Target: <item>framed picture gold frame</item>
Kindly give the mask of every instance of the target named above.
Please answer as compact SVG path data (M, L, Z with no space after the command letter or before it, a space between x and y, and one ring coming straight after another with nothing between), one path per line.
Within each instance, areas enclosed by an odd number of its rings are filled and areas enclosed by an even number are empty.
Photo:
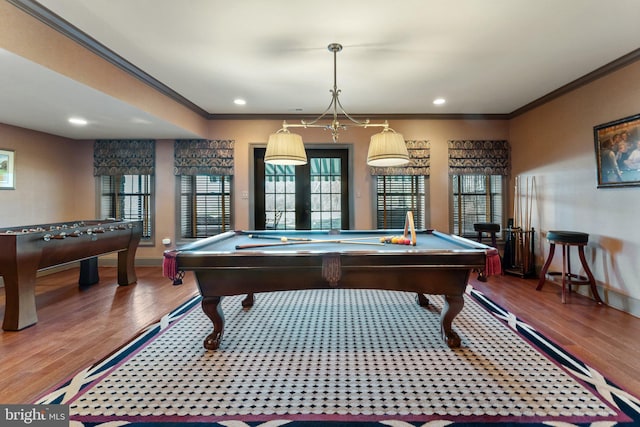
M595 126L594 131L595 150L597 166L597 188L629 186L640 186L640 114L632 116Z

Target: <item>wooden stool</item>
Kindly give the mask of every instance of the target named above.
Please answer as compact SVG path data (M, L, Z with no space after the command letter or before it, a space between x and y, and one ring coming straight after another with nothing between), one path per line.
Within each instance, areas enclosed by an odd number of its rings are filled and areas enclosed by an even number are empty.
M490 223L474 223L474 229L478 234L477 241L482 244L483 233L487 233L491 239L491 246L495 248L497 247L496 237L496 233L500 232L500 224ZM483 282L487 282L487 277L484 270L479 270L478 280Z
M491 245L495 248L497 244L496 241L496 233L500 232L501 228L499 224L489 223L474 223L474 229L478 234L478 239L477 237L478 242L482 243L483 233L489 234L491 241Z
M541 290L546 280L546 276L550 265L553 259L556 244L562 245L563 257L562 272L548 272L549 275L562 275L562 303L566 303L566 295L567 289L571 293L571 285L589 285L593 294L594 298L598 304L604 304L598 295L595 279L587 263L584 253L584 248L587 244L589 235L585 233L569 231L548 231L546 237L550 245L549 255L541 271L539 281L536 290ZM570 247L577 246L579 257L587 277L582 276L571 273L570 256Z

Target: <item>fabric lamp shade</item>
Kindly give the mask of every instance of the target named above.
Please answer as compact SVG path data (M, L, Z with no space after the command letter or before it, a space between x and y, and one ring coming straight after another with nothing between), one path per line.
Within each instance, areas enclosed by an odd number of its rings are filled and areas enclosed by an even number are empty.
M268 141L264 159L264 163L284 165L303 165L307 163L307 158L301 135L288 132L275 133L270 135Z
M371 139L368 152L367 163L369 166L380 167L403 166L409 163L409 154L403 136L389 129L385 130L372 136Z

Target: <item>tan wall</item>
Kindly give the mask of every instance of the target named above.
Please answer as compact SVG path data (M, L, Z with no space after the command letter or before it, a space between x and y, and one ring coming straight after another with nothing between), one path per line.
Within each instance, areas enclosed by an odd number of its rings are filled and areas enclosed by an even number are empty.
M0 227L4 227L66 221L72 219L90 219L95 217L95 188L92 177L93 162L87 162L87 158L92 157L93 145L6 125L0 124L0 148L15 150L15 190L0 190Z
M535 177L536 187L533 215L533 225L543 236L549 230L572 230L590 233L587 256L597 280L604 289L605 302L640 316L640 229L637 218L640 211L640 187L597 189L593 126L640 113L640 62L637 62L512 120L510 126L510 141L512 145L513 175ZM543 237L537 243L537 264L541 265L548 252L548 246ZM561 257L556 256L552 268L559 269Z

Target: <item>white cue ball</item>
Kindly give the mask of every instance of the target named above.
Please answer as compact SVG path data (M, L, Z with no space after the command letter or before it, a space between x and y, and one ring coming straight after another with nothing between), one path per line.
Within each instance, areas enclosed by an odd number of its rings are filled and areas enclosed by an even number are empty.
M281 237L281 242L287 242L288 238L287 240L287 237Z

